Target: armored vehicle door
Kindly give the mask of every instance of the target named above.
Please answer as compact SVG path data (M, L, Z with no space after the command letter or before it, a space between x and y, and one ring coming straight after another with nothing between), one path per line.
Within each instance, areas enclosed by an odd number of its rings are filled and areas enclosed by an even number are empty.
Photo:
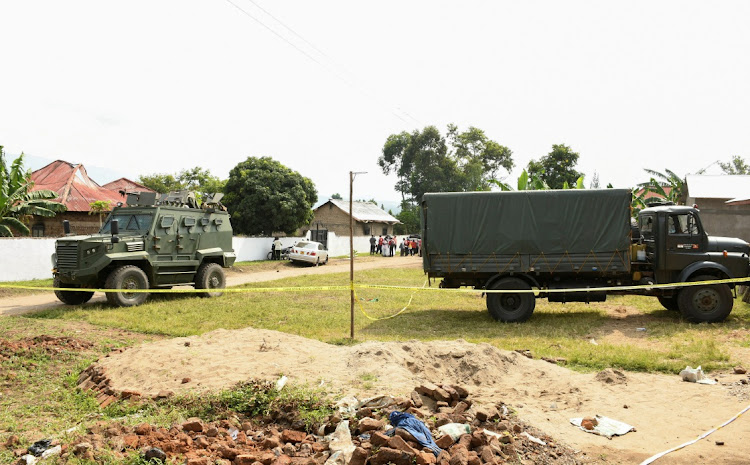
M195 215L184 215L179 220L178 224L176 225L177 231L176 243L177 255L190 255L185 259L192 259L197 247L200 236L198 229L198 220Z
M169 212L159 217L154 229L154 248L158 254L157 261L171 261L176 249L176 236L177 224L178 218Z

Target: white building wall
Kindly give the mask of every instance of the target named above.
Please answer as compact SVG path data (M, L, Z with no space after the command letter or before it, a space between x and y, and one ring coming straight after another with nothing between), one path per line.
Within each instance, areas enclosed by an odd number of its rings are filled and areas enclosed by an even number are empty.
M0 243L0 281L16 281L52 278L52 266L51 257L55 250L55 238L1 238Z
M55 249L55 238L0 238L0 282L16 281L52 278L51 256ZM274 238L242 237L235 236L231 242L237 256L237 261L250 261L265 260ZM328 240L329 256L334 257L349 255L349 236L337 236L333 233L329 233ZM354 252L369 252L369 236L354 236ZM280 237L283 247L291 246L306 238L300 237Z

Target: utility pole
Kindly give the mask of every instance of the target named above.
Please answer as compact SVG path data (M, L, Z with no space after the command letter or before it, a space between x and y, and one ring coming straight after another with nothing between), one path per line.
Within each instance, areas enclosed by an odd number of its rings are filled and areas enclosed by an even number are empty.
M354 173L350 170L350 190L349 194L350 202L349 201L350 213L349 223L350 229L350 295L351 299L350 312L350 338L354 340L354 309L355 303L354 286L354 260L353 237L353 187Z
M353 245L353 182L356 174L366 174L366 172L354 172L350 171L350 190L349 194L350 202L349 200L350 214L349 222L350 230L350 295L351 299L350 312L350 338L354 340L354 315L355 311L354 276L354 263L355 257Z

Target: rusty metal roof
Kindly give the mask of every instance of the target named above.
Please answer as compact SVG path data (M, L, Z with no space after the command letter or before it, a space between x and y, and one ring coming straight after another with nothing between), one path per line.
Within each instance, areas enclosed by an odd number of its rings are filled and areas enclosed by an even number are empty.
M31 178L34 183L33 191L45 189L55 191L59 196L55 200L64 204L69 211L87 212L91 210L90 203L101 200L112 202L112 207L118 202L124 202L124 198L116 191L104 188L88 177L85 167L81 164L74 164L61 160L57 160L33 172Z
M103 188L117 192L120 190L132 191L149 192L155 192L154 190L147 187L141 184L124 177L107 183L102 186Z

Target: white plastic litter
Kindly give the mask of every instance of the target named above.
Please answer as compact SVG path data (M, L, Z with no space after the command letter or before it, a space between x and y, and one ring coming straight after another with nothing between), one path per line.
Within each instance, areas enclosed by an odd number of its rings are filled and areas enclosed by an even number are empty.
M276 385L276 390L280 390L284 387L288 380L288 377L284 375L277 380Z
M334 433L327 437L329 440L329 449L331 453L330 457L326 460L325 465L345 465L350 462L352 454L355 449L354 443L352 443L348 420L343 420L338 425Z
M448 435L452 438L454 442L458 440L462 435L467 434L471 434L471 429L470 425L466 424L456 423L449 423L438 427L438 431L444 435Z
M62 447L59 445L56 446L51 448L44 451L42 454L41 459L45 459L52 456L61 454Z
M701 365L694 369L688 366L680 372L680 375L684 381L692 382L702 384L706 384L711 385L716 384L716 381L706 377L702 370Z
M235 428L229 428L228 432L230 436L233 440L236 440L238 436L239 432L239 430Z
M634 427L628 424L606 417L596 415L595 417L598 423L593 430L589 430L581 426L583 418L574 418L570 419L570 423L576 426L586 432L603 436L610 439L614 436L620 436L632 431L636 431Z
M531 441L540 445L546 446L546 442L542 440L531 435L524 431L524 432L521 433L521 436L525 436L527 438Z

